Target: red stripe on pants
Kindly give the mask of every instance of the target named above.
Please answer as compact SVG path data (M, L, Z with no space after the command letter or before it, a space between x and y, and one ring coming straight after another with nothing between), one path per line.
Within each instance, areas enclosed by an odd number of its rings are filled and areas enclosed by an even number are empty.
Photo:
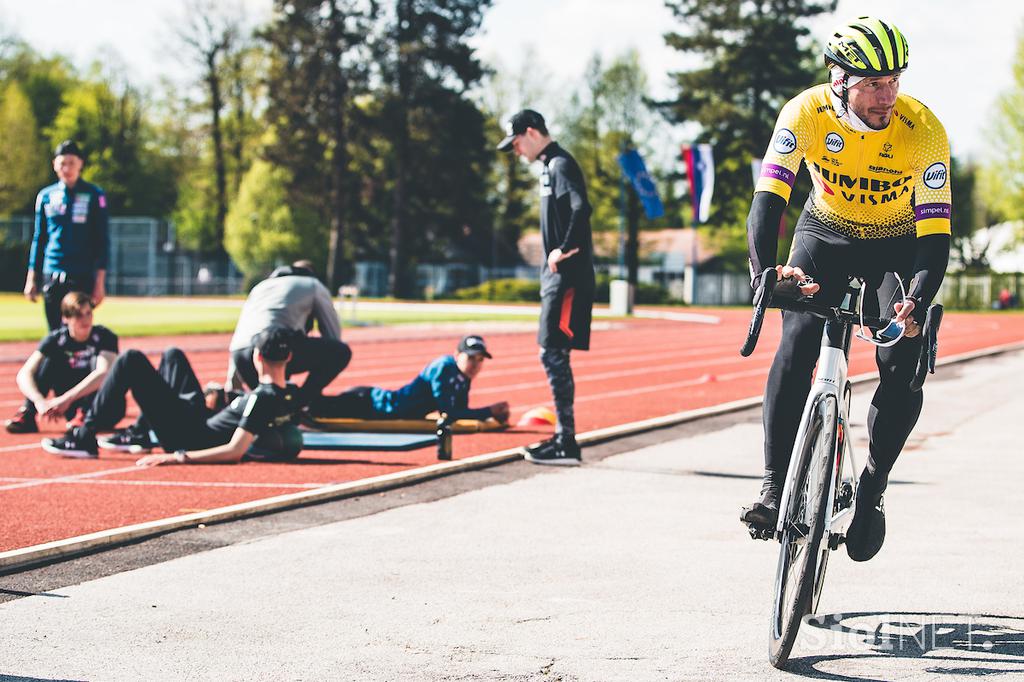
M571 340L574 336L573 332L570 327L570 323L575 290L574 288L568 288L565 293L562 302L559 325L559 329Z

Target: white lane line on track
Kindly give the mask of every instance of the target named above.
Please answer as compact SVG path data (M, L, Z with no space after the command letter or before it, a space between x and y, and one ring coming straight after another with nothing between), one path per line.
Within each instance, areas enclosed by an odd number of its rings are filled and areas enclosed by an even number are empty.
M33 479L29 481L0 486L0 491L3 491L28 488L55 483L69 483L84 479L93 479L120 473L125 473L133 471L140 471L139 467L134 465L127 467L98 471L46 479Z
M322 487L325 483L269 483L178 481L146 480L109 480L96 478L80 480L30 478L9 477L0 477L0 482L37 482L41 484L55 483L81 485L118 485L141 486L185 487L208 488L260 488L283 489L313 489Z
M39 448L39 444L35 442L29 443L16 445L6 446L0 447L0 453L4 452L8 452L21 450L25 450L35 448Z

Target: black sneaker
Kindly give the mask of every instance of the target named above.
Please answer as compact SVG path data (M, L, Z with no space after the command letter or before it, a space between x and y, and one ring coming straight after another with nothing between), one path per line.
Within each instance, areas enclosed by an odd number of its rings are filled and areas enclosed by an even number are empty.
M77 434L77 430L69 430L63 438L44 438L41 442L42 449L49 453L68 458L89 459L98 458L98 446L95 436L91 434L82 436Z
M884 508L884 494L885 484L878 490L879 485L873 484L865 472L858 486L854 517L847 531L845 543L849 557L853 560L859 562L867 561L874 557L880 550L884 542L886 527Z
M5 427L8 432L14 434L38 433L39 430L34 412L31 412L22 406L12 418L5 420Z
M564 439L557 435L536 445L524 448L525 459L536 464L567 466L579 466L581 462L581 450L574 438Z
M150 437L148 430L144 432L132 426L125 429L118 430L109 435L97 437L98 447L108 450L132 453L149 453L156 445Z

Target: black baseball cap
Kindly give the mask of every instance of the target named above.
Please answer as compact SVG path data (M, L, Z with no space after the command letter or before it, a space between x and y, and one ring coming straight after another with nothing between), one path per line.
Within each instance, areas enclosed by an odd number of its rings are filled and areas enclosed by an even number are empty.
M262 358L272 361L280 362L286 360L291 352L298 333L290 328L279 325L273 325L254 336L251 342L252 347L258 349Z
M483 338L477 335L469 335L462 338L458 345L458 351L473 355L482 355L488 358L494 357L488 352Z
M63 141L57 145L54 151L54 158L64 155L74 155L84 160L84 155L76 142L69 139Z
M501 151L507 151L511 150L513 141L516 136L525 133L528 128L533 128L541 132L546 131L546 125L543 116L534 110L524 109L512 116L506 124L506 137L497 145L497 149Z

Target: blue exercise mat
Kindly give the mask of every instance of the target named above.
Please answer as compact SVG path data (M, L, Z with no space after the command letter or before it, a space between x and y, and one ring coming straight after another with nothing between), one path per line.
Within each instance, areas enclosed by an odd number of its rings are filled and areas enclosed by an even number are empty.
M303 431L303 450L310 450L407 451L437 445L437 437L432 434L382 433L356 432L321 432Z

